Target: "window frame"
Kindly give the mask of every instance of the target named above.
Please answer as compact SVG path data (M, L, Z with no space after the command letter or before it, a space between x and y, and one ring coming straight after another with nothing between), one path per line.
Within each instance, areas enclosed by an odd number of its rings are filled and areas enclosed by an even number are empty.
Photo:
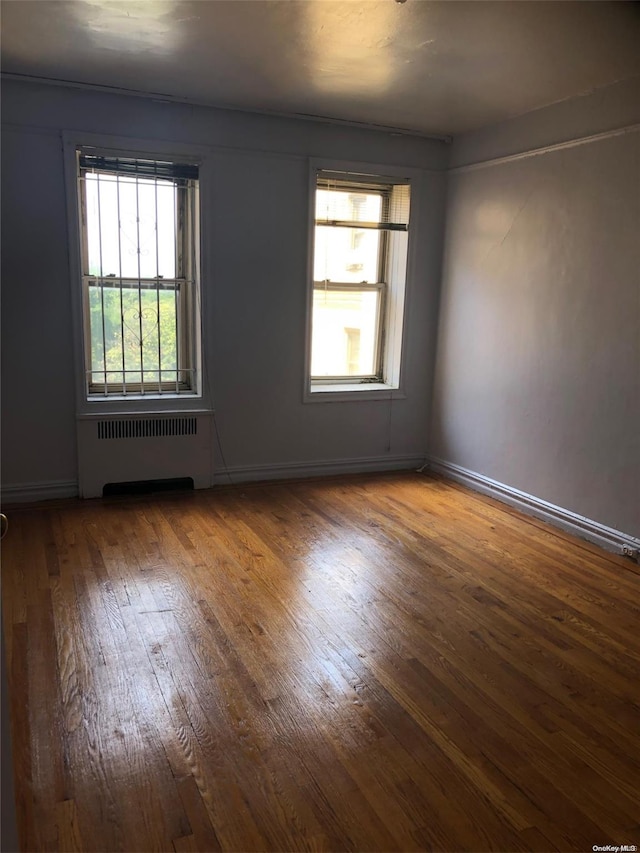
M176 310L176 351L178 364L176 381L159 380L157 393L164 395L173 393L180 395L197 391L199 380L197 365L197 355L194 348L193 324L196 312L194 304L197 298L197 250L194 244L198 202L198 186L189 184L177 185L175 242L176 246L176 276L172 279L162 279L155 277L117 277L93 275L89 273L89 232L86 213L87 209L86 181L82 176L88 174L127 174L85 167L78 163L78 186L83 274L82 281L86 390L88 398L100 396L112 399L119 396L137 398L154 393L155 382L107 382L106 374L119 371L104 371L104 382L92 380L92 375L101 372L93 370L91 362L91 338L90 289L93 282L101 286L118 286L121 291L125 282L146 290L160 291L160 283L173 282L174 299ZM179 374L188 372L192 373L192 383L179 379Z
M199 378L195 388L174 393L169 391L137 393L133 388L125 394L89 394L86 370L90 363L90 328L87 321L88 287L84 281L85 272L82 240L86 240L86 225L83 221L77 153L78 149L91 149L94 154L180 163L190 163L197 166L200 199L210 183L209 150L204 147L83 133L63 132L63 147L69 243L71 300L75 369L76 411L78 416L85 416L120 413L187 412L211 412L210 391L204 377L206 369L203 330L208 326L209 308L207 289L201 285L211 262L200 236L206 232L206 205L200 204L192 223L197 268L193 270L194 292L190 305L186 306L185 327L188 331L195 369ZM86 276L95 280L98 276Z
M378 292L375 321L374 372L369 374L353 374L324 377L315 376L309 372L310 383L326 385L363 384L383 381L384 356L385 312L388 294L389 231L380 229L376 261L376 281L359 283L327 280L313 280L313 293L333 290L337 292L352 291L360 293ZM381 219L388 215L390 205L392 186L380 183L380 190L373 188L366 188L369 194L378 193L381 198ZM364 193L365 188L355 183L350 186L347 181L340 185L341 190ZM317 227L322 227L316 221L314 212L314 255L313 259L315 267L315 236ZM315 193L319 188L316 175Z
M311 377L313 301L317 283L314 279L315 233L316 221L316 194L319 172L351 173L367 176L383 187L409 183L410 187L411 223L418 219L417 188L421 173L419 169L350 161L340 161L309 158L308 273L303 398L304 403L335 402L354 400L378 400L401 399L406 397L403 384L404 375L402 354L406 329L405 318L409 302L412 261L415 250L411 224L400 250L393 246L394 232L380 230L385 235L382 265L386 268L385 281L381 283L354 286L359 290L371 290L382 284L384 289L379 302L379 321L383 329L378 335L378 373L369 377ZM348 289L354 285L344 285L331 281L328 286L340 290Z

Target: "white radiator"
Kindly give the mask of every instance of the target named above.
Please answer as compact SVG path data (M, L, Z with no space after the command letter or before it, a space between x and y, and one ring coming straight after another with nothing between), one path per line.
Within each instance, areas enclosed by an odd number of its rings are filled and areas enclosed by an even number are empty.
M212 430L211 415L207 413L167 414L159 415L119 415L112 418L78 419L79 492L82 498L101 497L105 484L181 478L193 478L194 488L206 488L212 486Z

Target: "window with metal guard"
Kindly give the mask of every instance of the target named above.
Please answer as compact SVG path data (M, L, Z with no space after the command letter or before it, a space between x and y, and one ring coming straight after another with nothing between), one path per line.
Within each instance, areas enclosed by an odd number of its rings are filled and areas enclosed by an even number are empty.
M194 394L198 391L199 258L198 253L198 167L194 165L105 154L82 150L77 151L81 221L82 279L86 385L87 396L128 396Z

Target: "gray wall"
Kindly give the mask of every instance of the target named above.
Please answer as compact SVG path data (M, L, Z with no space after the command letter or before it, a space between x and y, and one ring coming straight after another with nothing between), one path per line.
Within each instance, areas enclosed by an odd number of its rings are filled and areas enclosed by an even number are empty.
M539 154L452 172L449 179L445 251L437 362L429 454L631 535L640 535L640 236L640 133L631 132ZM637 82L543 110L454 141L452 163L468 164L527 150L526 139L547 146L640 121Z
M208 371L226 463L235 470L248 469L259 476L281 466L335 463L403 464L403 459L424 458L429 404L435 348L436 308L440 274L446 164L450 148L441 142L329 124L256 115L50 86L6 81L3 87L3 335L3 478L5 486L74 482L77 477L69 266L61 133L70 130L211 146L215 169L213 192L206 198L209 231L203 237L214 263L207 287L214 307L207 330ZM302 403L307 270L308 162L311 156L415 167L422 170L414 196L420 211L416 260L408 295L405 359L405 399L384 402ZM277 198L277 208L265 207L264 199Z
M205 239L214 261L208 286L214 307L208 326L207 364L225 458L231 468L260 476L279 467L332 463L399 463L427 452L631 535L638 535L638 265L638 133L614 137L474 170L450 173L437 371L434 367L445 183L449 149L442 143L342 126L225 111L11 81L3 86L3 477L5 485L72 482L76 479L74 398L65 194L60 133L66 129L211 146L217 169ZM385 401L302 404L307 235L307 158L314 155L422 168L417 260L408 298L405 357L407 399ZM637 81L617 85L454 140L452 165L463 166L640 122ZM279 209L265 212L256 202L276 190Z

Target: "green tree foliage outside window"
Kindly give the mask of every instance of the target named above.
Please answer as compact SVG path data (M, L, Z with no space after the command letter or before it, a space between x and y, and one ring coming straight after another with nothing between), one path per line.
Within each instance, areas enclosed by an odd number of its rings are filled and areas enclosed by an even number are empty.
M91 331L91 361L94 381L111 383L148 383L175 382L177 377L176 302L174 290L141 290L137 288L101 287L97 285L89 288L89 299ZM141 361L145 371L141 373Z

